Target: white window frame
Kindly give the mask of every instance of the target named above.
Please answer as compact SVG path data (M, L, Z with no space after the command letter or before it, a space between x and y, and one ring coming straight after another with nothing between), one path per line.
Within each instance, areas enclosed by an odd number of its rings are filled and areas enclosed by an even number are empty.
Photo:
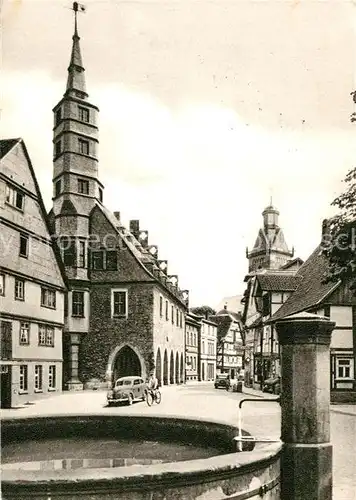
M19 392L23 394L28 392L28 365L20 365L19 370Z
M48 390L52 390L50 391L56 390L56 365L49 365L48 372Z
M24 211L25 196L23 192L20 190L9 184L7 184L6 187L6 192L5 199L6 203L17 209L17 210ZM22 202L20 208L17 204L17 196L20 195L21 197Z
M353 358L351 356L349 357L337 357L336 360L336 380L341 381L346 381L353 380L354 374ZM344 375L340 376L339 374L339 370L340 368L345 369L345 368L349 368L349 375L347 376ZM348 362L348 365L346 366L345 362Z
M43 366L41 365L35 365L34 378L34 391L37 392L43 392Z
M30 336L30 323L28 322L20 322L19 337L19 344L22 345L29 345L30 341L29 342Z
M46 326L46 346L50 347L54 347L55 330L54 327L50 326Z
M17 278L15 278L15 290L14 294L15 300L24 301L25 301L25 281L21 279ZM20 291L21 291L21 293L17 293ZM22 286L17 286L20 285Z
M45 325L43 324L39 324L38 327L38 346L43 347L54 347L55 341L55 331L54 327Z
M45 346L46 344L46 326L42 324L38 325L38 345L41 346Z
M41 306L44 307L52 309L56 309L56 291L45 287L41 287Z
M85 295L84 291L80 290L73 290L72 293L71 301L72 313L72 317L80 318L84 318L85 316ZM83 297L82 306L82 314L74 313L74 303L80 305L81 305L81 301L74 301L75 294L77 294L77 293L82 295L79 296Z
M114 318L127 318L128 316L128 289L122 288L114 288L116 289L111 289L111 317ZM118 292L120 292L125 294L125 314L119 315L115 315L114 312L114 294Z

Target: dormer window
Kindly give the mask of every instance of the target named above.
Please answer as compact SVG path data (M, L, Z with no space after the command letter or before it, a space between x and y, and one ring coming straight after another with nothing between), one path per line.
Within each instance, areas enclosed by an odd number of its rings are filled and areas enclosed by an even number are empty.
M78 179L78 192L82 194L89 194L89 181L84 179Z
M89 109L86 108L81 106L78 106L78 110L79 120L86 123L89 123L90 119L90 114Z
M89 141L84 139L79 138L78 140L78 144L79 152L82 154L89 155Z

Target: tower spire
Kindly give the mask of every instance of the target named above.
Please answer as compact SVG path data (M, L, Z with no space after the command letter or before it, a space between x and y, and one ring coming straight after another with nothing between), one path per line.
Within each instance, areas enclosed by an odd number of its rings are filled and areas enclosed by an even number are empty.
M85 79L80 47L80 39L78 32L77 16L79 8L79 4L76 2L73 3L74 19L74 30L70 63L68 69L68 74L66 91L65 95L71 95L85 100L88 96L86 90ZM85 10L84 6L80 6L80 10L84 12Z

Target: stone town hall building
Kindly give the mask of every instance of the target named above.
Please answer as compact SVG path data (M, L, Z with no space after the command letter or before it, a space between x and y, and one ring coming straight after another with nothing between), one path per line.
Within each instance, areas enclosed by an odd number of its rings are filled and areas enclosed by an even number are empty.
M164 384L184 382L184 318L188 303L188 292L179 289L177 276L168 276L167 261L158 260L158 248L148 244L148 232L140 230L139 221L131 221L129 231L121 224L119 212L111 213L103 204L104 187L99 179L98 146L98 108L90 102L86 87L76 17L66 90L64 95L54 108L53 151L53 207L49 214L53 232L60 247L69 289L65 306L64 349L64 381L68 389L80 389L95 379L103 381L121 376L138 374L145 377L154 369L159 380Z

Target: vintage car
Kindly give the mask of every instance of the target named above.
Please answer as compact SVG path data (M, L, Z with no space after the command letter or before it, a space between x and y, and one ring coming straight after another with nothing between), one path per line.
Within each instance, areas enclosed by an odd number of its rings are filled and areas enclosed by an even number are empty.
M220 373L222 374L217 374L214 384L215 389L219 388L220 387L224 388L227 390L229 390L230 386L230 379L229 374L225 373Z
M107 402L109 406L123 402L127 402L129 406L135 401L145 401L147 392L147 385L144 380L140 377L136 376L126 376L116 380L115 384L111 390L107 394Z

